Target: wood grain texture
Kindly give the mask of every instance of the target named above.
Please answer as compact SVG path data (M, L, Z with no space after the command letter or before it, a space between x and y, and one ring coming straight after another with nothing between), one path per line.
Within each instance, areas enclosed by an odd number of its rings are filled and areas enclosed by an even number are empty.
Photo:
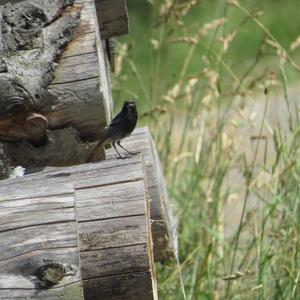
M4 159L5 165L2 169L5 177L13 166L21 165L25 167L36 167L48 165L57 166L65 166L83 163L94 145L93 142L101 138L105 127L111 118L112 100L109 74L107 68L107 64L99 31L94 1L75 1L69 1L73 6L62 14L62 18L69 18L73 13L80 14L80 21L72 38L59 56L54 57L53 71L46 92L38 94L43 104L34 109L43 116L39 119L34 119L36 123L27 125L28 116L21 113L17 117L0 121L0 139L7 141L3 146ZM51 30L44 31L51 36ZM50 1L55 3L63 0ZM24 4L31 1L26 0ZM44 117L46 122L42 122ZM2 126L5 130L1 131Z
M149 262L145 257L147 257L147 244L143 244L139 245L135 245L123 247L113 248L104 249L99 251L86 251L81 253L82 275L84 279L88 279L100 277L119 275L123 274L132 273L136 273L144 271L150 269Z
M142 179L137 181L127 182L111 185L108 190L107 186L96 187L88 189L76 190L77 215L77 219L79 222L84 221L114 218L144 214L145 207L143 202L144 198L143 192L144 188Z
M5 294L14 299L24 296L34 299L82 299L81 288L86 300L95 299L113 299L110 295L117 295L116 289L120 289L127 299L140 299L142 286L145 299L157 299L152 253L150 218L147 202L148 198L145 185L144 159L139 153L130 158L122 160L113 159L100 162L63 168L29 175L15 179L0 181L0 239L4 241L0 247L0 300ZM45 262L45 258L77 267L79 272L72 276L67 276L60 282L47 291L41 288L35 273ZM99 290L94 284L95 280L106 285ZM143 280L138 284L133 284L136 280ZM116 277L115 284L109 280Z
M139 216L126 217L113 219L108 219L90 222L81 222L78 224L79 238L79 245L80 251L89 251L97 249L101 249L119 247L129 245L134 245L140 243L147 243L147 225L145 219L145 214Z
M114 300L123 300L127 299L134 300L151 300L156 299L153 295L152 288L152 284L150 279L151 275L150 272L145 271L147 272L133 273L106 277L102 277L83 281L84 290L86 291L85 296L85 300L105 299Z
M143 179L142 159L140 155L138 154L124 160L112 159L90 164L78 165L56 169L52 171L38 173L18 178L18 183L26 182L28 183L33 182L37 179L44 179L49 185L53 183L58 185L58 189L60 183L72 183L76 189L87 189L91 187L107 186L119 183L137 181ZM8 179L0 183L6 190L12 189L13 188L8 186L16 184L14 179ZM47 189L46 185L44 188Z
M72 184L49 185L43 180L34 180L27 184L27 182L20 182L14 178L15 184L8 184L4 181L0 181L0 238L1 242L0 251L0 299L30 299L61 299L65 300L74 299L83 300L83 290L81 280L81 271L79 265L79 254L77 242L77 227L75 211L75 192ZM40 280L36 275L37 270L43 266L48 260L72 266L76 272L70 276L65 276L51 289L44 288Z
M138 128L133 132L131 136L123 141L122 144L127 149L132 152L141 152L143 155L147 179L147 186L149 197L151 219L154 256L155 261L162 261L168 259L173 258L177 250L177 242L175 221L173 217L172 208L168 195L158 155L156 151L154 143L148 128ZM113 148L106 150L106 155L108 159L116 156L115 152Z
M74 181L77 189L83 188L83 191L78 193L80 209L77 214L80 219L87 215L90 206L95 205L96 207L103 204L102 210L95 210L90 212L91 217L100 218L109 213L109 216L117 216L122 203L118 203L117 197L112 197L111 204L107 200L103 203L97 201L97 197L90 199L86 203L82 200L87 190L85 187L99 187L98 192L105 191L106 185L119 183L114 190L115 195L118 188L130 186L130 183L123 183L139 181L143 176L142 169L136 168L135 164L141 164L141 159L139 155L134 155L130 159L120 160L115 159L116 155L113 149L106 150L108 159L102 162L70 167L42 173L38 175L33 175L28 178L36 178L40 176L46 177L48 182L59 182ZM158 157L154 148L150 134L147 129L141 128L135 130L131 137L123 141L125 147L134 152L142 151L143 155L143 161L145 162L147 177L147 186L150 200L152 232L155 260L160 261L174 257L177 246L176 237L176 228L172 213L172 208L166 191L165 184ZM128 201L124 211L128 216L132 212L135 214L142 205L137 206L133 203ZM25 177L18 180L22 181L29 180ZM82 177L83 167L86 175ZM112 210L113 206L119 209ZM10 179L5 181L9 183Z

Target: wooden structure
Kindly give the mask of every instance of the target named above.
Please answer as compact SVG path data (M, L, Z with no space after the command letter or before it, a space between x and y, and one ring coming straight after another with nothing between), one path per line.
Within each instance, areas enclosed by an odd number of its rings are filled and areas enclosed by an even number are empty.
M2 242L0 250L0 299L57 299L84 299L100 299L156 299L156 285L152 252L152 246L146 185L142 156L138 154L126 160L107 160L97 163L75 166L26 176L21 178L0 181L0 238ZM42 283L35 274L48 260L71 266L77 271L72 275L66 276L52 288L37 289Z
M154 262L173 258L176 253L176 240L174 223L158 157L150 134L147 129L138 129L123 144L137 154L125 160L117 160L110 149L103 152L103 162L83 164L96 143L102 136L104 128L112 116L112 103L108 63L114 66L110 39L128 31L128 20L125 0L45 0L42 4L41 0L5 0L0 9L0 178L7 178L13 168L19 165L26 167L27 176L0 180L0 299L103 299L120 300L157 299L157 294Z
M139 128L134 131L133 134L122 143L125 147L131 151L140 152L143 154L145 170L146 171L148 192L150 209L151 227L153 239L153 244L154 260L158 262L174 258L177 252L176 235L176 225L173 217L171 205L166 188L158 155L151 135L147 128ZM106 154L107 158L113 158L115 154L113 149L107 149Z
M18 1L14 0L0 7L0 30L2 34L0 45L1 60L0 65L0 141L0 154L3 165L0 172L3 178L15 165L21 165L26 167L52 165L59 166L83 163L94 145L92 142L101 138L104 128L111 118L112 106L111 90L106 57L112 59L111 50L107 48L106 39L128 32L128 18L124 0L58 0L52 1L28 0Z

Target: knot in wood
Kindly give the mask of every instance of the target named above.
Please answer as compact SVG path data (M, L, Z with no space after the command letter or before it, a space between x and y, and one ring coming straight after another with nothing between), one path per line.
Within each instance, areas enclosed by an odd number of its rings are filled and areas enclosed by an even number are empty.
M0 116L5 116L9 114L22 111L26 111L30 105L31 99L27 92L19 83L17 79L7 74L2 74L0 77Z
M76 275L77 271L76 267L69 264L62 263L58 262L55 262L51 260L44 260L45 264L38 269L35 274L38 279L39 279L41 286L45 288L49 288L59 283L64 277L68 276L72 276Z

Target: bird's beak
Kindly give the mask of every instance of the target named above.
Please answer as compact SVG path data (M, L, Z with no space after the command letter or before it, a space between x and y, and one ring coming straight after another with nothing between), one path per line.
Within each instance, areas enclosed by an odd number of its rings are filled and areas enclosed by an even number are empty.
M137 106L133 103L130 103L129 106L130 107L134 107Z

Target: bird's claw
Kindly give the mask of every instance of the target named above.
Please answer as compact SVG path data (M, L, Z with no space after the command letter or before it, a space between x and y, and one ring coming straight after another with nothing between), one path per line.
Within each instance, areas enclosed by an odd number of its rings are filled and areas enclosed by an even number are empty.
M138 153L133 153L123 156L119 155L121 156L117 156L117 159L126 159L131 157L136 154Z

